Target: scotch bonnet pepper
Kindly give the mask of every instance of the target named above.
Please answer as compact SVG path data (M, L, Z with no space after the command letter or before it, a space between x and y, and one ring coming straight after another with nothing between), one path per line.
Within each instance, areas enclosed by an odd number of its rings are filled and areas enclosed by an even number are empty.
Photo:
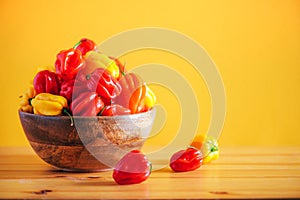
M120 60L111 56L108 57L113 60L114 60L115 64L118 66L119 70L119 75L118 79L119 79L126 74L125 65L126 64L123 64L119 61Z
M99 68L103 68L107 70L111 75L113 77L116 79L118 79L120 75L120 72L119 67L114 60L110 58L104 54L96 51L90 51L86 56L86 57L84 61L84 70L86 74L88 74L92 72L96 69Z
M156 97L152 90L145 84L139 76L133 73L127 73L120 79L118 83L122 89L120 95L113 99L112 102L113 103L121 105L126 108L130 109L132 114L137 113L144 112L148 110L153 107L156 101Z
M204 158L203 159L203 164L207 164L214 160L218 159L219 157L219 149L217 140L213 136L201 135L197 135L193 141L191 145L192 146L200 150L201 150L202 153Z
M52 72L48 70L44 70L39 72L35 75L33 82L34 88L36 92L36 94L43 93L50 93L55 95L59 94L60 90L60 81L56 73Z
M73 100L70 106L70 108L74 116L97 116L98 113L104 108L104 104L99 95L95 92L85 92L83 93L82 93L74 99Z
M217 140L214 137L210 136L206 136L204 140L203 145L201 149L201 150L203 153L204 158L203 159L203 164L205 164L210 163L210 162L219 158L219 149Z
M76 49L80 51L81 51L81 52L83 56L86 55L87 52L91 51L96 49L96 45L94 41L91 40L86 38L82 38L76 45L75 43L74 49Z
M35 95L35 91L33 87L31 85L26 92L20 96L20 110L25 112L32 113L33 113L33 108L30 102L31 100Z
M31 104L33 107L34 114L48 115L51 116L60 115L65 110L63 109L68 107L68 104L66 98L63 97L58 95L55 95L47 93L41 93L37 95L31 100Z
M83 59L81 51L77 49L72 48L68 50L64 50L60 51L57 55L57 58L55 62L55 66L56 72L61 78L61 79L65 81L67 80L74 79L76 76L78 72L83 66Z
M136 113L145 112L149 110L149 109L153 107L156 101L156 97L152 90L145 84L144 84L136 90L134 92L131 97L129 102L129 106L132 112L132 113Z
M138 150L132 150L132 151L128 153L118 162L114 168L113 174L113 178L117 183L121 185L130 184L135 184L140 183L146 180L149 176L151 172L152 168L152 166L147 157Z
M131 110L120 105L116 104L112 104L112 105L105 106L105 107L100 114L103 116L111 116L122 115L126 115L131 114Z
M173 171L178 172L182 172L195 170L201 166L203 161L203 158L201 152L195 148L190 147L185 150L181 150L172 155L171 159L170 160L170 166Z
M69 104L70 103L72 102L72 98L76 98L80 93L87 91L87 89L85 85L85 83L83 83L79 80L72 79L67 81L62 82L61 86L60 95L66 98Z
M102 68L97 68L94 72L86 77L87 81L87 88L91 91L95 91L103 98L109 100L113 98L114 98L120 94L121 90L120 86L117 81L106 69Z

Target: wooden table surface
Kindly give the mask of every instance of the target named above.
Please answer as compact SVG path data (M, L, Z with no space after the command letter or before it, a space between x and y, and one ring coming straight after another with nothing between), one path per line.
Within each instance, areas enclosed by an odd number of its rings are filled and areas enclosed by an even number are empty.
M31 199L35 198L52 199L64 198L65 199L224 199L233 198L237 199L254 198L262 199L269 198L275 198L279 199L288 198L300 198L300 147L222 147L220 159L208 165L201 166L197 171L179 173L174 173L167 167L158 171L154 171L146 182L134 185L126 185L122 186L115 184L111 176L111 171L107 172L87 173L74 173L58 171L46 164L37 157L29 147L0 147L0 198L7 199L11 198L16 199Z

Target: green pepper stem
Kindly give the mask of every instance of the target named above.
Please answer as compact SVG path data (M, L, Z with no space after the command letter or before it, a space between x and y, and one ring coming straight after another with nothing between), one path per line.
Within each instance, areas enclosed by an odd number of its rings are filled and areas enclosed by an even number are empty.
M104 106L98 114L98 116L102 116L102 114L104 110L107 106Z
M82 41L81 40L75 44L73 48L75 49L80 45Z
M219 149L217 145L215 145L209 150L212 152L218 151Z
M121 73L124 77L126 75L125 70L126 62L124 62L124 71L121 71Z
M62 113L68 115L70 119L70 123L71 121L70 125L71 127L74 126L74 120L72 116L68 110L67 108L63 108Z

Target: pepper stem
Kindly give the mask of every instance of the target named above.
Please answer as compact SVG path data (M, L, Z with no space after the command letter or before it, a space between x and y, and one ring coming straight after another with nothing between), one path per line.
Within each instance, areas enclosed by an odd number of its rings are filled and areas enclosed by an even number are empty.
M122 72L121 70L121 73L124 77L126 75L125 70L126 62L124 62L124 68Z
M74 120L72 116L67 108L63 108L62 113L68 115L70 119L70 123L71 121L70 125L71 127L74 126Z
M217 145L215 145L209 150L212 152L218 151L219 149Z
M98 114L98 116L102 116L103 111L104 111L107 106L104 106Z
M75 49L80 45L82 41L81 40L75 44L73 48Z

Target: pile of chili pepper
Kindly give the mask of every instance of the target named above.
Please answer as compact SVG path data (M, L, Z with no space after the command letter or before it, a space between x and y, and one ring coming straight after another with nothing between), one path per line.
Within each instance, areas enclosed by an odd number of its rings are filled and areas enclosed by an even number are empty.
M58 115L89 116L104 116L125 115L145 112L152 108L156 101L156 96L143 80L136 73L126 72L125 67L119 60L113 57L107 56L98 50L94 42L86 38L82 39L70 49L60 51L57 55L53 70L50 68L46 68L38 72L33 79L33 84L20 98L20 111L43 115L47 115L54 116ZM191 146L183 150L174 153L170 159L170 168L176 172L182 172L196 170L203 164L205 164L219 157L219 151L216 139L209 137L203 137L199 138L195 138ZM143 182L150 176L152 167L151 163L143 153L138 150L133 150L125 155L116 165L113 172L113 179L119 184L134 184Z
M89 39L82 39L70 49L60 51L56 56L56 60L54 64L54 70L46 69L39 71L35 76L33 80L33 86L25 93L21 96L20 109L25 112L29 112L42 115L57 115L66 114L76 116L92 116L103 115L108 116L133 114L147 111L153 107L156 101L156 98L153 92L141 78L136 73L127 73L123 64L116 58L105 55L97 49L95 42Z

